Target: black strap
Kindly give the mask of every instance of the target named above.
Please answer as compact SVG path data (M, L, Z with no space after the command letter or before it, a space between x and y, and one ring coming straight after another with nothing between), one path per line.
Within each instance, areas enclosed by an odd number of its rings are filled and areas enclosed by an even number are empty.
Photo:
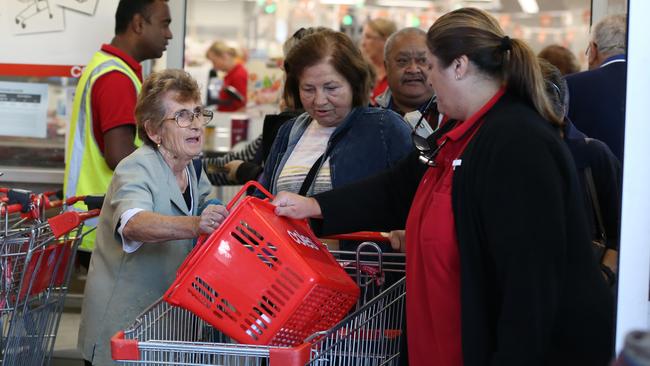
M202 158L199 157L192 160L192 165L193 163L194 168L197 178L197 183L199 182L201 177L202 171Z
M300 195L305 196L315 178L316 174L320 167L334 147L341 139L344 134L349 130L349 126L338 132L334 130L334 137L330 139L326 149L325 153L320 156L315 162L312 166L304 180L298 193ZM346 121L349 119L353 120L356 119L360 109L356 108L346 117ZM310 123L317 123L312 118Z
M585 177L589 194L597 221L598 229L600 235L603 240L606 241L606 233L602 217L597 193L591 169L590 167L586 167L584 170Z
M318 171L325 156L323 153L315 162L310 169L303 182L298 193L298 194L302 196L306 196L306 194L312 183L315 178L316 174Z

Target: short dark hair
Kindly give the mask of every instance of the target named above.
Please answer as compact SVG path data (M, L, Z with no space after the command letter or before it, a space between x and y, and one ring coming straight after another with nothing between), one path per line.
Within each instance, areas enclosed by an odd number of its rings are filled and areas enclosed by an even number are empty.
M576 73L580 71L580 68L577 60L574 54L568 49L560 45L550 45L541 50L537 57L539 57L546 60L553 65L558 68L562 75L566 75Z
M149 15L149 6L158 0L120 0L115 15L115 34L123 34L127 30L128 26L135 14L141 14L147 19Z
M556 113L560 116L565 116L568 104L568 88L567 83L559 69L546 59L540 57L539 61L542 73L546 84L545 89L549 99L551 102Z
M352 107L364 106L368 104L371 87L371 82L369 70L369 65L351 39L343 33L330 30L322 30L304 38L290 50L286 57L285 70L287 76L285 94L298 110L303 107L300 100L299 85L300 78L306 68L316 65L326 60L340 74L345 78L352 88Z

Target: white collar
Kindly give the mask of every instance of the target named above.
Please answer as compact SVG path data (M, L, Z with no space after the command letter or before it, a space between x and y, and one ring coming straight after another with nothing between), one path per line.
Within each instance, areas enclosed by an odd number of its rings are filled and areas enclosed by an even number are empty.
M600 68L607 66L614 63L626 62L626 60L624 59L613 59L601 65Z

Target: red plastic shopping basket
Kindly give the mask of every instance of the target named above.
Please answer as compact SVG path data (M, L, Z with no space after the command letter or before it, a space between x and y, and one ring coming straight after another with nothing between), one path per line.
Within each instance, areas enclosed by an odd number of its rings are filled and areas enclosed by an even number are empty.
M266 200L248 196L232 208L249 187L254 186L269 197L273 196L256 182L248 182L226 207L232 212L218 229L192 251L179 270L175 281L163 297L169 303L189 310L240 343L266 345L291 346L296 345L315 332L328 329L342 319L356 302L359 295L359 288L340 266L322 243L315 237L306 220L297 220L277 216L274 212L275 207Z

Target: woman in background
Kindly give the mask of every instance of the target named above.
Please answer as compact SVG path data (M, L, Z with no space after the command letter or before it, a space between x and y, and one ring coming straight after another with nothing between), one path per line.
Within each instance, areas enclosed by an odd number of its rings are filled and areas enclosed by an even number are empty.
M217 110L226 112L231 111L236 111L246 107L247 95L248 73L243 64L237 60L237 51L233 48L220 41L216 41L210 47L206 53L206 57L212 62L214 70L225 72L223 84L216 101L217 105Z
M370 64L374 73L374 78L372 82L373 87L370 102L375 106L375 98L386 90L388 86L384 61L384 51L385 43L390 35L397 31L397 26L393 21L382 18L371 19L364 25L362 33L360 48L362 53Z

